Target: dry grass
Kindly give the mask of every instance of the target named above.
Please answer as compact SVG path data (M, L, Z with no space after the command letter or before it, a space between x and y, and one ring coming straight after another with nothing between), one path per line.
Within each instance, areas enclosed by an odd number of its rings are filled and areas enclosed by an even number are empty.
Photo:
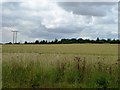
M57 44L52 44L50 45L3 45L2 50L3 48L3 53L32 53L47 54L73 54L88 55L96 55L113 56L118 55L118 45L116 44L61 44L55 45Z
M79 87L83 88L87 88L106 87L110 87L114 88L117 87L118 79L118 60L117 49L117 45L95 45L88 45L87 47L86 43L85 46L83 45L36 45L38 46L32 45L27 45L29 46L23 45L15 45L11 46L7 45L3 46L3 60L2 64L3 70L3 88L8 87L8 88L12 87L18 88L25 87L29 88L40 87L48 88L49 87L63 87L68 88L66 87L73 88ZM101 46L101 49L96 49ZM110 54L109 50L110 51L112 52ZM10 50L13 49L12 51ZM101 52L104 51L103 53Z

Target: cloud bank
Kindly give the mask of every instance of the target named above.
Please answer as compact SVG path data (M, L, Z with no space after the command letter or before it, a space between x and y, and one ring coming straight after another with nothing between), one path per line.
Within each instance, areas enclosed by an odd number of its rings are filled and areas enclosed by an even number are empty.
M3 42L8 42L12 41L12 32L11 34L12 29L15 29L19 31L18 36L18 41L20 42L24 42L25 40L29 41L33 41L37 39L41 40L44 39L48 40L52 40L56 38L58 39L65 38L83 38L96 39L97 37L104 38L112 38L110 39L118 38L118 30L117 26L118 20L118 8L117 3L109 2L104 2L100 3L94 2L50 2L47 0L43 1L45 2L33 2L35 1L27 2L4 2L0 5L2 5L2 14L1 12L2 18L2 22Z

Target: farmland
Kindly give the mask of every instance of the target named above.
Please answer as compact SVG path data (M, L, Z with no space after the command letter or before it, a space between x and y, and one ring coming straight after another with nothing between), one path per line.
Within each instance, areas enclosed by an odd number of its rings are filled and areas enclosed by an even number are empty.
M57 44L41 45L37 44L39 45L3 45L2 48L2 82L3 88L99 88L107 87L110 88L117 88L118 86L118 62L119 64L118 55L118 45L116 44Z

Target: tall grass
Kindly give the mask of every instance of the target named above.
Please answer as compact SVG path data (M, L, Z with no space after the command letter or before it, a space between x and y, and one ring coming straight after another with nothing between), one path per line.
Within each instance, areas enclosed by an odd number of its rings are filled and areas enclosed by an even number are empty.
M2 82L3 88L59 88L57 87L66 88L99 88L97 87L104 88L117 88L118 86L119 79L118 78L118 74L119 72L118 67L120 60L118 60L118 45L104 44L101 45L97 44L72 44L68 45L64 44L65 45L62 44L58 45L3 45L2 56Z
M116 56L99 56L89 55L91 56L85 55L87 56L78 55L70 54L72 55L58 54L50 54L30 53L3 53L3 62L2 66L3 70L2 74L3 78L2 77L3 84L3 88L49 88L56 88L60 87L71 88L116 88L118 87L118 61Z

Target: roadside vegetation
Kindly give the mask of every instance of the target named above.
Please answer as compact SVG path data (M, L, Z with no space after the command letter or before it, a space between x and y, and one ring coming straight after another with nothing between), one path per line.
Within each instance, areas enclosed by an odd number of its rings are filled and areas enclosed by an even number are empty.
M118 75L119 71L118 68L118 64L120 61L118 58L118 45L106 44L101 45L97 44L92 45L90 44L81 45L73 44L72 45L66 44L67 45L60 44L62 45L28 45L3 45L2 58L3 56L2 63L2 82L3 88L118 88Z

